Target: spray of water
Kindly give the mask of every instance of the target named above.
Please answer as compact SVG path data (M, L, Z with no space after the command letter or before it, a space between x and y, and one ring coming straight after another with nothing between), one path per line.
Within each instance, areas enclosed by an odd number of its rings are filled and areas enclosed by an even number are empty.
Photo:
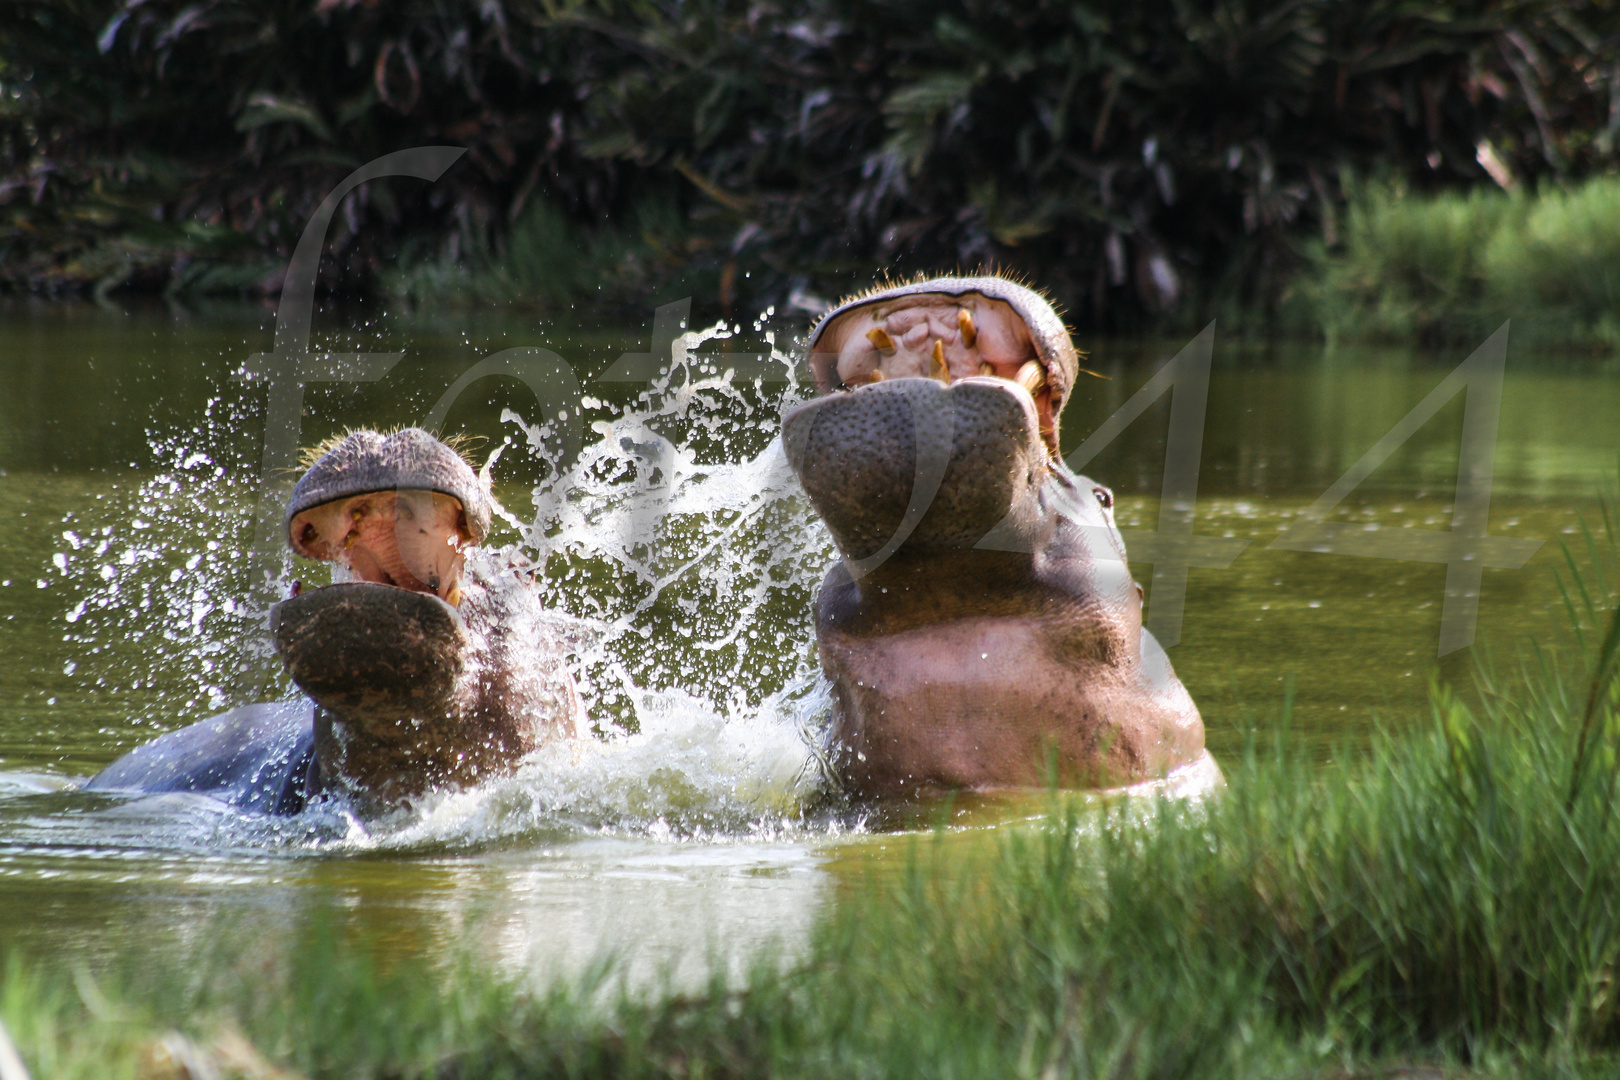
M676 339L670 368L627 405L582 399L590 438L571 470L553 469L554 419L502 413L510 432L493 457L530 454L543 466L527 522L502 507L504 524L479 557L529 567L549 614L528 631L567 641L596 737L546 746L510 778L436 799L396 819L362 826L339 808L319 808L298 823L241 822L238 841L360 846L481 843L516 836L603 830L662 836L774 835L802 830L801 811L823 786L815 752L829 705L814 659L813 597L833 548L799 492L775 435L782 409L802 398L793 358L768 335L770 357L739 374L723 353L703 352L737 332L720 324ZM236 674L256 657L267 615L246 605L245 554L251 539L252 469L228 469L209 448L222 424L243 428L228 406L213 404L196 430L152 443L163 467L107 516L114 524L66 529L56 568L78 596L68 617L82 654L95 659L116 640L118 666L93 675L99 686L145 690L144 731L177 727L225 706Z
M53 570L74 600L65 617L77 675L119 704L119 720L104 731L117 741L139 740L218 712L230 703L229 689L249 664L260 662L267 614L248 603L247 552L251 545L256 482L236 443L255 426L242 399L218 397L208 400L202 420L188 431L153 434L149 440L158 465L155 475L136 485L110 482L95 512L67 516L62 534L64 546L53 556Z

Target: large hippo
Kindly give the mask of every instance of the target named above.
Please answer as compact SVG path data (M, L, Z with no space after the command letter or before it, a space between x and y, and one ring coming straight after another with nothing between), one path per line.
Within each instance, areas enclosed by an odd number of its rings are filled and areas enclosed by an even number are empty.
M340 794L363 814L407 804L433 789L465 787L508 770L545 739L576 733L583 711L560 647L543 633L539 601L519 575L476 549L491 524L491 498L479 477L455 450L423 430L409 428L388 435L359 430L331 443L296 484L284 517L287 537L297 554L333 563L333 585L301 591L273 608L271 622L277 654L307 700L248 705L156 739L123 757L88 782L89 790L191 791L209 794L247 810L277 814L297 813L318 793Z
M1201 715L1141 618L1141 591L1128 572L1108 488L1069 471L1059 457L1058 420L1079 371L1078 355L1061 320L1042 295L999 276L938 278L874 290L842 302L817 322L808 341L809 364L820 395L784 416L783 439L790 463L844 558L824 578L816 605L820 665L833 686L832 757L842 783L856 795L887 796L956 788L975 789L1043 785L1115 787L1163 777L1187 765L1219 777L1206 755Z

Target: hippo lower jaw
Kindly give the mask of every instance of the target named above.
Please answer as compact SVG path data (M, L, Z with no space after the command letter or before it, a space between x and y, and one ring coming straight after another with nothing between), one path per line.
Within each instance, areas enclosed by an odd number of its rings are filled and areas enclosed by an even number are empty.
M344 714L361 714L395 722L452 707L470 641L456 608L433 595L382 584L352 581L305 592L275 606L272 613L272 630L277 650L294 681L322 707Z
M829 737L843 783L856 794L882 796L937 789L1036 786L1114 787L1158 777L1203 757L1202 720L1158 645L1141 626L1140 593L1128 572L1107 489L1072 474L1049 456L1035 403L1025 387L998 378L970 377L946 383L928 378L888 379L805 403L784 416L782 439L790 462L845 559L828 572L817 601L817 637L822 669L833 685L834 715Z

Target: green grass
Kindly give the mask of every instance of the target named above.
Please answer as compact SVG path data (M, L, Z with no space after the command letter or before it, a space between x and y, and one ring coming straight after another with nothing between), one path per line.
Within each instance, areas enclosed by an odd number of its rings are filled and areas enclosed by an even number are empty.
M1314 321L1331 337L1423 338L1434 341L1481 340L1507 318L1514 319L1514 334L1539 342L1611 350L1620 345L1620 177L1607 176L1567 188L1547 186L1534 195L1487 190L1419 197L1392 185L1368 185L1352 189L1341 248L1330 253L1317 251L1313 267L1295 287Z
M639 311L654 290L717 291L717 284L703 276L704 241L684 223L673 205L653 198L642 201L624 224L588 229L571 222L557 206L537 196L501 240L499 247L407 255L401 269L383 271L381 288L393 301L416 306L483 307L498 305L552 312L578 307L595 311L628 305Z
M905 871L874 876L828 905L803 960L785 968L766 962L732 985L718 978L699 994L616 990L613 968L536 994L468 963L449 972L377 963L365 947L314 931L283 969L217 967L176 986L74 982L12 957L0 993L0 1014L39 1077L158 1076L177 1052L247 1065L222 1075L269 1076L261 1056L308 1077L869 1077L1600 1076L1620 1072L1620 816L1614 808L1620 770L1620 612L1611 593L1592 593L1577 573L1564 594L1586 659L1566 668L1540 655L1506 678L1482 669L1476 707L1436 684L1428 716L1321 762L1291 745L1286 720L1226 763L1228 790L1204 805L1117 803L1103 807L1057 797L1044 824L1005 828L987 845L946 833L917 836ZM1613 569L1614 520L1605 543L1588 537L1596 563Z

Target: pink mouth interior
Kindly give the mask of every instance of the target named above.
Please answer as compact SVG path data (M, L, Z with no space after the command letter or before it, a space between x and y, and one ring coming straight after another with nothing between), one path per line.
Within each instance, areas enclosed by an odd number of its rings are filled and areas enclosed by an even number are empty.
M1009 304L974 293L959 295L915 294L862 306L847 312L822 333L810 358L813 375L821 392L855 388L892 378L933 377L948 384L959 379L987 375L1012 382L1028 362L1039 359L1029 329ZM1057 453L1052 390L1045 384L1033 391L1041 438L1053 455Z
M348 570L353 579L433 594L453 604L458 603L466 548L473 544L463 506L457 499L437 492L392 490L362 494L313 507L297 515L290 525L290 540L296 552L310 558L332 562Z

